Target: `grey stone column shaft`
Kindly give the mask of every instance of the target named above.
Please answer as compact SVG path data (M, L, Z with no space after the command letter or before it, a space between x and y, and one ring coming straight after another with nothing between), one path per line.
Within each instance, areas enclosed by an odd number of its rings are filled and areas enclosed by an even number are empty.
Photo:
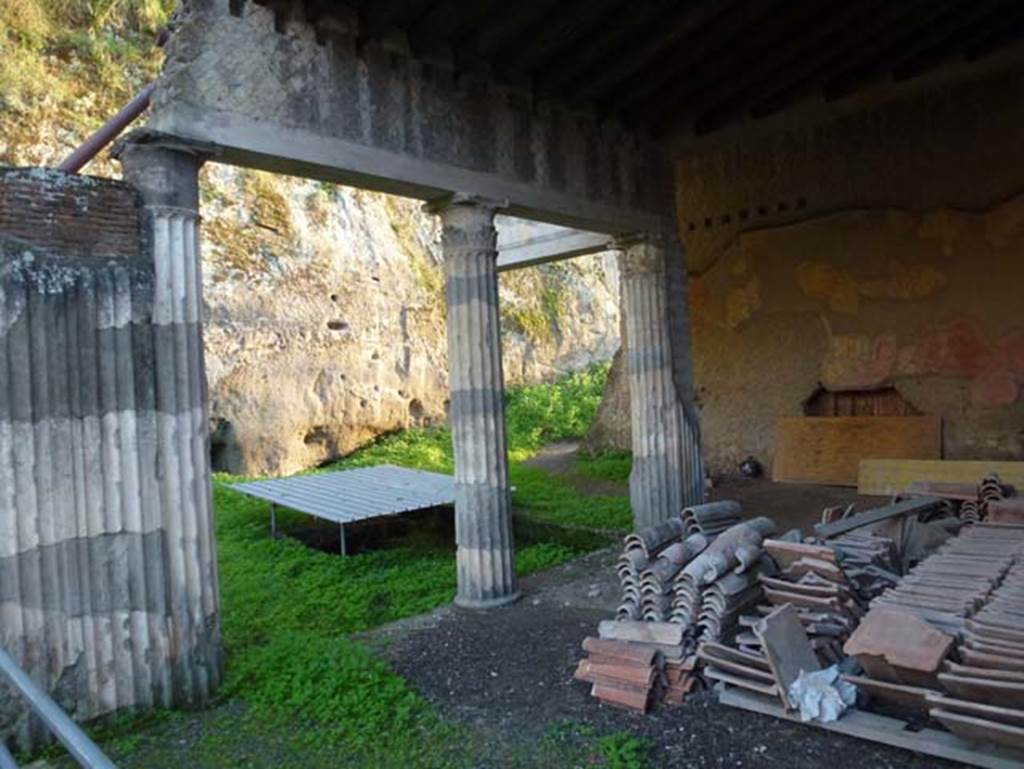
M199 240L198 171L203 159L187 152L159 146L127 143L120 153L126 179L140 191L143 201L146 236L154 268L153 313L156 424L154 428L158 465L156 494L159 498L166 541L166 582L171 634L171 689L176 703L202 703L213 693L222 678L223 662L220 639L219 592L212 510L212 488L208 428L208 400L202 328L202 284Z
M626 332L626 346L630 394L633 465L630 477L630 500L637 527L649 526L679 513L684 506L702 501L702 477L699 431L688 393L684 391L675 372L692 370L690 366L679 366L673 357L691 354L688 344L689 336L682 328L673 335L672 318L681 314L670 310L670 303L682 303L684 318L687 299L685 291L669 296L668 244L660 238L649 237L619 240L622 263L622 298Z
M503 392L502 354L498 300L496 232L494 221L496 204L459 196L430 208L442 218L443 229L442 242L446 279L447 323L450 387L450 417L454 441L456 496L455 516L456 524L458 589L456 603L465 607L488 608L510 603L518 598L512 525Z

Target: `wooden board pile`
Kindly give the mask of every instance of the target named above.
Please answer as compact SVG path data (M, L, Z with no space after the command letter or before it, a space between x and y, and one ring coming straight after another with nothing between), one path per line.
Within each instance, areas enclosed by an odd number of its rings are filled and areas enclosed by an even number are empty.
M657 703L680 704L696 683L694 671L696 658L683 656L682 633L679 626L661 622L604 621L599 624L598 637L584 638L583 649L589 655L580 661L574 678L592 684L591 695L610 705L644 713Z
M871 602L871 607L886 607L915 614L944 632L957 636L962 632L966 618L972 616L988 602L994 587L1002 581L1021 551L1020 529L980 524L965 529L961 535L952 539L915 567L892 588L886 590Z

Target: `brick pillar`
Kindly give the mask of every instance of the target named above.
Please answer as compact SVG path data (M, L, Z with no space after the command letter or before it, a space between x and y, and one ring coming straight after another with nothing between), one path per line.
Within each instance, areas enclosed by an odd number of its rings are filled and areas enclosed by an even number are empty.
M454 440L456 495L455 507L458 581L457 605L474 608L492 608L518 599L512 526L503 394L502 354L498 300L496 232L494 219L498 204L457 195L429 209L441 216L443 227L442 246L445 266L450 387L450 417Z

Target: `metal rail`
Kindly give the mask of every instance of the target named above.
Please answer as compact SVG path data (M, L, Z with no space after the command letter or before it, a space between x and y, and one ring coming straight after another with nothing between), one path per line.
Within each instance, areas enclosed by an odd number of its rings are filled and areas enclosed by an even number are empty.
M87 769L117 769L115 764L110 761L99 748L47 693L41 689L17 664L11 655L0 648L0 676L5 677L25 699L36 714L65 747L81 766ZM0 741L0 769L17 769L17 764Z

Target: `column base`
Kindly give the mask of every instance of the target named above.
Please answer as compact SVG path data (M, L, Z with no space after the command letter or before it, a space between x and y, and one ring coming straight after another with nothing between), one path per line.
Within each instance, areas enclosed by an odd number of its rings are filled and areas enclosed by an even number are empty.
M454 603L461 608L477 610L481 610L497 608L514 603L520 599L522 595L520 591L516 591L508 595L489 599L469 599L458 596L455 599Z

